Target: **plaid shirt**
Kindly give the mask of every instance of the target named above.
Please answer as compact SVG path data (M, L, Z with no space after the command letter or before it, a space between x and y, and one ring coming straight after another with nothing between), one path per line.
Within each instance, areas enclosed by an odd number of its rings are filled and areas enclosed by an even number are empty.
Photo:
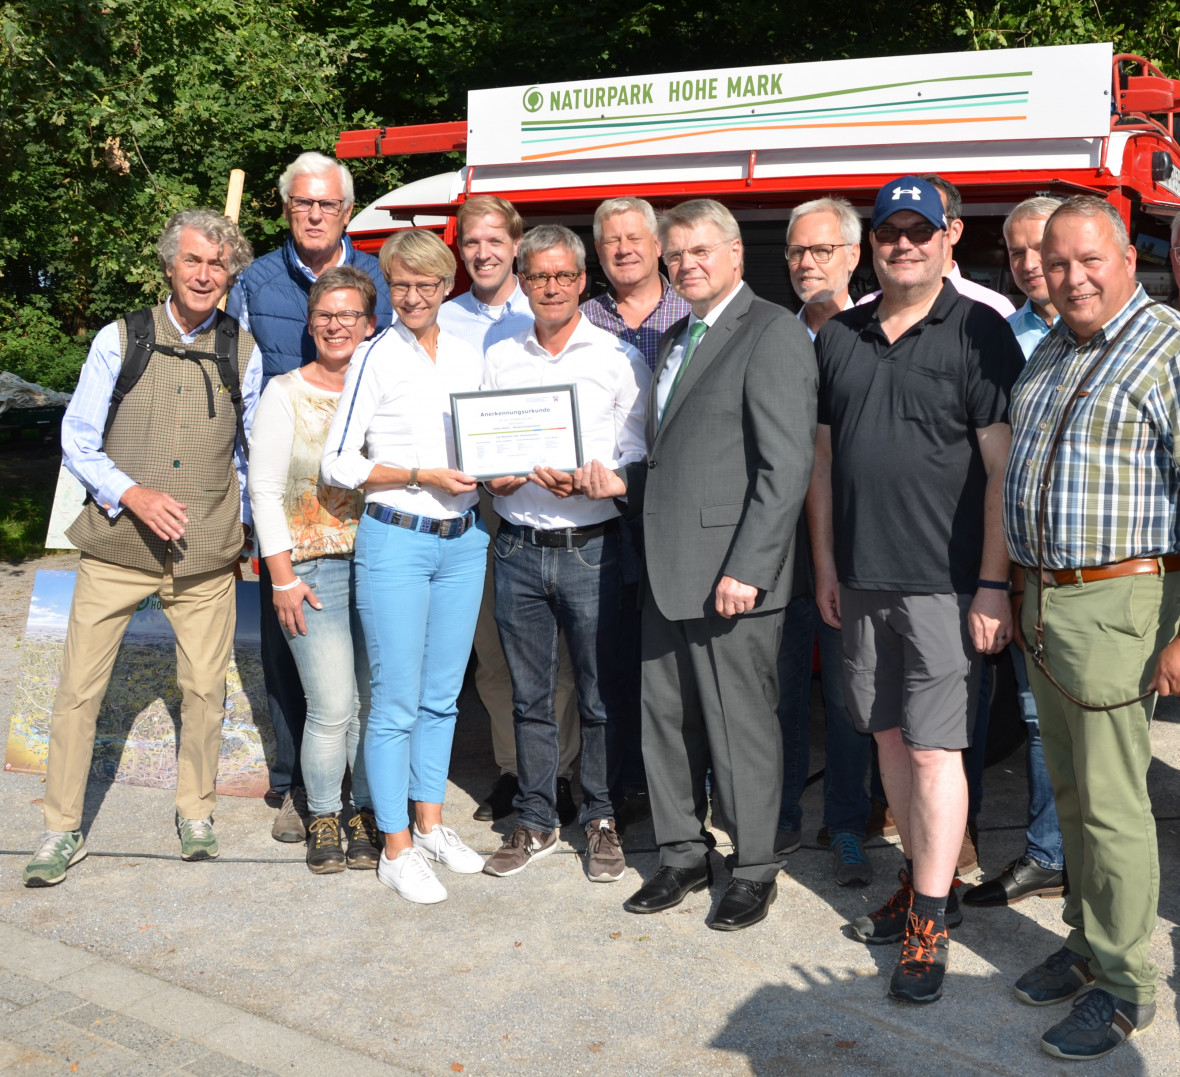
M611 333L640 351L650 369L654 371L658 359L659 345L663 333L683 317L687 316L690 310L688 303L675 293L666 279L661 275L660 279L664 290L660 301L637 329L632 329L619 314L617 304L611 295L607 292L588 300L580 308L591 323Z
M1015 386L1011 408L1012 444L1004 482L1005 533L1011 559L1029 568L1038 564L1036 531L1039 491L1047 457L1063 408L1084 374L1128 320L1134 322L1103 361L1087 385L1087 394L1074 402L1054 466L1044 525L1045 568L1058 569L1096 566L1138 557L1153 557L1180 550L1180 471L1175 434L1180 428L1180 314L1160 304L1132 317L1148 300L1140 286L1126 306L1082 347L1061 318L1034 352Z

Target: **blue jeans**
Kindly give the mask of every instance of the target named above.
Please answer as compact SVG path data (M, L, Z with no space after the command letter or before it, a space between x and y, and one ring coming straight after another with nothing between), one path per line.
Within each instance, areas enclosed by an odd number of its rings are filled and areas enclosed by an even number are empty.
M286 641L286 634L274 610L270 575L264 559L260 559L259 570L260 632L260 649L269 716L275 739L275 757L269 764L270 786L280 794L303 785L300 763L300 746L303 735L306 711L305 699L296 664Z
M780 685L779 720L783 735L784 779L778 829L799 830L803 821L800 801L808 775L810 755L809 720L813 643L818 629L826 723L823 821L831 833L851 833L863 838L870 805L864 782L871 755L871 738L857 731L844 704L843 655L840 633L823 622L813 598L801 596L788 604L778 663Z
M442 538L382 523L367 515L361 517L356 540L356 601L367 647L371 674L372 701L364 747L368 781L379 830L395 834L408 828L407 799L436 805L444 802L459 696L472 645L485 572L488 534L481 521L458 537Z
M574 672L582 730L581 781L584 796L580 817L582 827L594 819L613 818L607 774L607 728L617 715L617 655L621 582L619 532L611 531L573 549L537 547L523 539L520 528L503 521L495 545L495 609L502 647L513 685L513 710L520 791L515 801L522 825L549 834L556 826L556 785L559 756L555 702L558 632L564 633Z
M307 705L301 755L301 765L310 811L315 814L337 813L342 807L341 786L346 764L352 773L353 804L363 808L371 805L360 743L368 717L370 698L369 666L360 619L355 609L355 567L352 559L324 557L294 564L294 574L313 590L323 609L316 610L305 602L303 610L308 634L288 637L288 644L297 666Z
M1013 642L1009 648L1012 659L1021 714L1028 730L1027 753L1027 777L1029 801L1026 837L1026 855L1044 869L1064 870L1064 849L1053 792L1044 757L1035 700L1029 684L1024 655Z

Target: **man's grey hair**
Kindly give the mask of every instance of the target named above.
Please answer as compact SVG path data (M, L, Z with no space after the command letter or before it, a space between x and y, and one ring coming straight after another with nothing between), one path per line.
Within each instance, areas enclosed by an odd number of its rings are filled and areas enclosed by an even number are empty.
M1048 219L1062 203L1062 198L1041 195L1029 198L1022 201L1011 210L1003 222L1004 241L1008 241L1010 225L1015 221L1029 218L1041 218Z
M601 242L604 222L614 216L630 212L639 213L652 236L656 235L658 226L655 212L650 203L644 199L636 197L620 197L606 200L599 205L595 213L593 224L593 235L595 243Z
M354 187L351 173L345 165L321 153L309 151L300 155L284 170L279 179L279 192L284 205L288 200L290 189L295 179L300 176L338 176L346 205L351 206L354 202Z
M680 204L665 211L659 217L659 238L662 248L667 246L666 237L669 230L674 227L692 229L704 224L712 224L718 229L725 241L741 240L741 233L738 223L730 211L720 203L711 199L695 199Z
M165 274L172 268L179 253L181 232L186 228L192 228L209 241L216 244L227 262L230 285L253 260L252 246L233 221L212 209L191 209L175 213L167 224L157 244L157 250L161 267Z
M825 212L833 214L837 218L842 240L847 245L860 244L862 232L862 223L849 201L839 197L824 197L803 203L795 208L790 215L786 231L788 244L791 231L798 220L813 213Z
M1080 216L1090 218L1104 216L1110 221L1120 252L1125 254L1130 245L1129 236L1126 225L1117 209L1105 199L1092 195L1076 195L1067 199L1055 210L1046 226L1046 233L1052 224L1067 216Z
M579 272L586 270L585 247L581 239L569 228L559 225L539 225L524 233L517 254L517 262L522 274L528 275L531 257L554 248L561 248L573 254L576 260L576 266Z

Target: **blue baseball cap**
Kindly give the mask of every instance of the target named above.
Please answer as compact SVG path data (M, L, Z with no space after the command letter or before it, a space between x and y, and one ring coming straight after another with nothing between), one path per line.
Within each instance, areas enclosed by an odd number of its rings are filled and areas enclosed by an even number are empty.
M875 231L890 215L903 210L910 210L919 214L937 228L943 229L947 227L944 207L938 190L930 183L914 175L907 175L885 184L877 195L870 227Z

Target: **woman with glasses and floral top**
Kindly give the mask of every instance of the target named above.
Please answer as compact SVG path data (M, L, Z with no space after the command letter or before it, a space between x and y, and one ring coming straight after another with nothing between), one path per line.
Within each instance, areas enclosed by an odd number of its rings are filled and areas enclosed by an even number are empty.
M482 591L489 536L478 514L475 478L457 470L449 394L480 389L482 358L473 348L439 329L436 316L454 281L456 262L448 247L431 231L405 230L390 236L378 255L398 320L375 339L351 367L323 459L323 473L333 484L364 489L367 504L357 532L357 605L365 632L371 668L372 704L364 748L379 829L386 835L377 877L410 901L435 904L448 895L427 862L428 857L461 874L480 873L484 862L441 819L460 689L471 648ZM412 828L406 800L414 801Z
M312 873L334 873L348 868L373 870L379 860L376 825L370 802L361 745L369 698L369 668L361 625L355 610L354 538L364 503L357 493L324 483L319 476L323 448L354 352L375 330L376 287L368 274L349 265L329 269L318 277L308 296L308 330L317 350L315 361L272 379L259 402L251 433L249 485L259 545L273 584L273 605L287 638L308 703L301 748L301 761L310 815L306 859ZM347 814L347 855L343 847L340 823L341 787L346 761L351 771L355 810Z

